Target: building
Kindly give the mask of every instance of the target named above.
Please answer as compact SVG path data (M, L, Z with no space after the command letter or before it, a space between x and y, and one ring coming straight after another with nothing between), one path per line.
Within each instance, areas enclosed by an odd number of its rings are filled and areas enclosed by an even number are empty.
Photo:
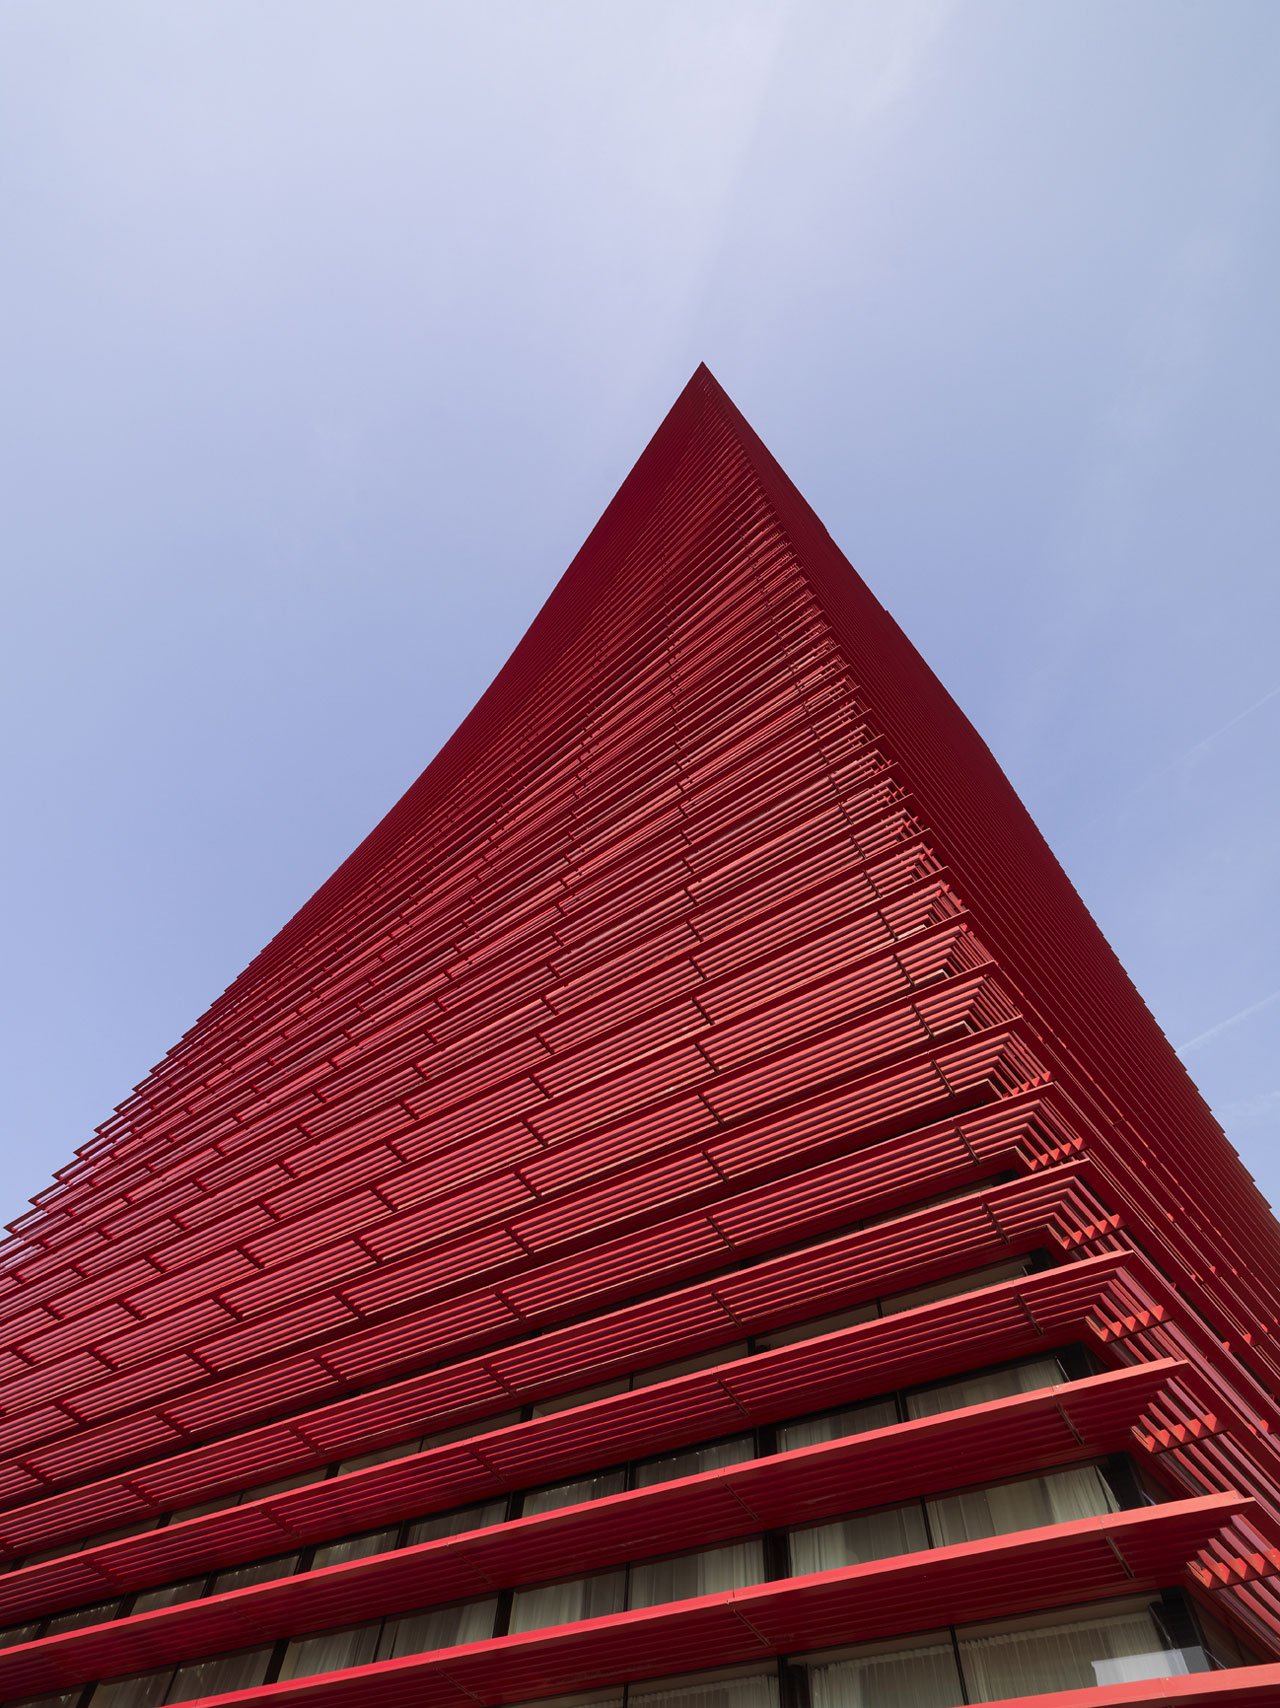
M911 1708L1015 1698L1048 1704L1280 1704L1278 1234L1270 1213L994 761L711 376L699 369L493 686L406 796L16 1223L3 1268L0 1699L108 1708L210 1699L316 1708L474 1708L554 1699L645 1708Z

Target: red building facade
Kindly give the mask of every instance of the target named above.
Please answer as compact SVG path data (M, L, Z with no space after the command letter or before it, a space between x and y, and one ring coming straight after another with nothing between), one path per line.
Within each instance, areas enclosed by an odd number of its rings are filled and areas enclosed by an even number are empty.
M495 683L413 788L13 1227L0 1282L0 1701L119 1708L197 1700L310 1708L467 1708L558 1701L623 1708L938 1708L960 1702L1280 1704L1278 1233L1269 1211L986 748L710 375L699 369Z

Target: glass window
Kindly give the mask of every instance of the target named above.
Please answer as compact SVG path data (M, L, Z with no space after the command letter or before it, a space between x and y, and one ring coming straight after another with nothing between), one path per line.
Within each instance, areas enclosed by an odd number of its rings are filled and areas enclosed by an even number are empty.
M254 1561L222 1571L214 1577L210 1594L219 1594L248 1587L290 1575L296 1571L300 1555L294 1553L264 1560Z
M177 1509L170 1514L169 1521L171 1526L216 1512L224 1511L237 1505L240 1497L235 1494L228 1494L223 1496Z
M907 1409L910 1419L921 1418L1055 1385L1066 1379L1064 1370L1056 1358L1046 1358L962 1377L943 1384L915 1391L907 1396Z
M1128 1605L1124 1610L1095 1609L1089 1617L1065 1617L1056 1621L1022 1620L970 1629L960 1634L961 1663L972 1702L1182 1675L1208 1667L1201 1650L1178 1650L1168 1646L1149 1606Z
M870 1644L843 1655L811 1660L806 1665L812 1708L956 1708L965 1701L951 1641L941 1633L920 1639L905 1647L900 1644Z
M21 1643L32 1640L37 1636L40 1628L40 1621L35 1621L20 1625L15 1625L0 1631L0 1648L8 1648Z
M313 1570L371 1556L391 1550L396 1546L398 1530L394 1528L368 1532L324 1545L316 1549L313 1558Z
M717 1593L761 1582L764 1577L763 1547L760 1538L753 1538L735 1544L676 1557L634 1564L631 1568L628 1601L629 1607L640 1608Z
M386 1445L339 1461L334 1470L339 1475L393 1461L437 1446L471 1438L479 1433L488 1433L520 1422L521 1414L519 1410L472 1421L460 1426Z
M815 1445L895 1425L899 1421L896 1403L893 1399L884 1399L831 1412L779 1426L777 1433L779 1449L783 1451Z
M165 1700L166 1704L180 1703L211 1695L249 1688L264 1681L271 1650L264 1648L217 1656L184 1664L177 1669Z
M492 1636L497 1602L491 1598L425 1610L386 1621L378 1647L377 1658L383 1660L481 1641Z
M518 1704L515 1708L623 1708L624 1696L624 1686L618 1685L609 1690L547 1699L540 1699L535 1703Z
M635 1487L646 1487L744 1462L753 1456L754 1448L751 1436L741 1436L702 1447L692 1448L643 1463L635 1467L634 1480Z
M763 1351L797 1343L874 1319L878 1315L876 1303L870 1302L845 1311L807 1320L801 1323L785 1326L756 1337L757 1348Z
M521 1413L518 1409L457 1425L422 1436L419 1446L421 1450L472 1439L478 1434L486 1434L518 1424L521 1420Z
M590 1576L517 1590L513 1597L509 1630L513 1634L612 1614L623 1610L626 1573L622 1569Z
M248 1488L241 1497L241 1504L254 1502L326 1479L328 1474L328 1466L322 1465Z
M967 1491L927 1502L930 1524L937 1544L942 1546L1114 1512L1119 1508L1113 1492L1097 1465L1059 1471L1043 1476Z
M631 1388L636 1389L672 1379L695 1371L712 1368L748 1356L750 1349L746 1341L738 1341L650 1368L634 1375L631 1380Z
M657 1683L631 1686L628 1691L628 1708L778 1708L778 1685L776 1673L771 1670L766 1672L714 1673Z
M104 1681L95 1686L90 1699L91 1708L155 1708L163 1702L172 1674L172 1668L161 1671Z
M67 1611L54 1616L48 1621L47 1634L53 1635L102 1623L113 1619L116 1615L119 1604L118 1598L110 1601Z
M336 1474L341 1475L399 1459L417 1452L420 1447L420 1438L416 1437L410 1440L383 1446L339 1461L336 1466Z
M881 1301L881 1314L886 1316L899 1313L932 1302L973 1292L1027 1274L1029 1259L1021 1258L1005 1263L973 1271L919 1288L887 1297Z
M615 1470L597 1474L548 1488L526 1491L520 1512L527 1517L598 1499L623 1492L625 1488L625 1471Z
M629 1383L627 1378L623 1377L566 1394L553 1396L537 1402L531 1407L531 1418L539 1418L590 1403L599 1399L613 1396L628 1391Z
M135 1614L147 1612L198 1598L204 1593L205 1578L201 1577L163 1586L139 1593L134 1599L132 1610Z
M380 1627L378 1621L369 1624L292 1639L287 1645L280 1673L281 1680L310 1676L366 1664L375 1658Z
M407 1534L407 1546L453 1537L475 1530L502 1523L506 1517L507 1500L500 1500L429 1516L413 1523Z
M859 1514L827 1524L791 1531L789 1538L792 1571L798 1575L865 1563L929 1548L929 1540L920 1503L907 1505Z

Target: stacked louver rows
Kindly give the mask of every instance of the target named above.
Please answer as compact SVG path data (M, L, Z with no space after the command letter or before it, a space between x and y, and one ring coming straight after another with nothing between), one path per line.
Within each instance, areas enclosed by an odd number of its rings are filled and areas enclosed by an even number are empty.
M704 369L697 374L494 686L413 789L15 1226L1 1286L0 1700L118 1708L182 1701L493 1705L565 1697L642 1708L878 1708L1031 1698L1067 1705L1280 1702L1280 1409L1273 1402L1278 1242L1272 1218L992 760Z

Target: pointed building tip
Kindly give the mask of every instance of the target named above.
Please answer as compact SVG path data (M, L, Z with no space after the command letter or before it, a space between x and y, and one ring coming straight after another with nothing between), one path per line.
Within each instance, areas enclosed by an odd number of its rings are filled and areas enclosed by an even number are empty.
M727 402L727 393L704 359L698 363L682 391L680 395L697 394Z

